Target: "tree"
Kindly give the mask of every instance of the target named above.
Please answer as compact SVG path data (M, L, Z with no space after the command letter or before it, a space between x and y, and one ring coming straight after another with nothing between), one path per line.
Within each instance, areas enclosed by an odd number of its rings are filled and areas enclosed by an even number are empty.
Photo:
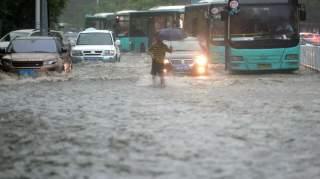
M35 24L35 0L1 0L0 3L0 23L2 26L0 25L0 34L4 35L3 34L16 29L33 28L34 28ZM48 0L49 5L50 19L50 24L52 25L58 21L58 17L59 17L68 0Z
M320 7L320 1L318 0L305 0L304 3L306 5L307 17L307 22L318 23L319 23L320 13L318 12Z

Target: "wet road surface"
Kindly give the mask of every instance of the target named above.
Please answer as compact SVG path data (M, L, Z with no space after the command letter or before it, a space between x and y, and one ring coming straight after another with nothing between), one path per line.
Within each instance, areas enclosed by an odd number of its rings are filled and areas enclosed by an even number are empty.
M187 178L192 179L202 178L233 179L320 179L320 89L320 75L305 70L292 74L269 74L231 75L224 71L223 67L213 66L210 77L167 76L167 87L163 89L153 86L149 75L150 59L143 55L123 55L121 63L111 64L97 63L77 64L71 74L50 74L35 78L19 78L13 75L0 74L0 179L62 179L142 179L146 178L173 179Z

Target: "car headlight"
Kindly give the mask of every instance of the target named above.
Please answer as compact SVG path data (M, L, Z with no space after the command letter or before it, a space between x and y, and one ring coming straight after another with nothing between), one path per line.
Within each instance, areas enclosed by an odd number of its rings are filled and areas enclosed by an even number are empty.
M102 55L111 56L115 55L115 51L113 50L106 50L102 53L104 54Z
M52 59L50 60L44 61L44 63L42 64L47 65L52 65L56 64L58 60L56 59Z
M74 56L82 56L82 51L78 50L72 50L71 55Z
M167 59L165 59L164 62L164 64L169 64L171 62Z
M198 56L195 58L195 63L199 65L207 65L208 61L206 56L202 55Z
M12 64L12 60L8 58L3 57L3 58L4 59L0 60L0 64L3 66L11 66Z

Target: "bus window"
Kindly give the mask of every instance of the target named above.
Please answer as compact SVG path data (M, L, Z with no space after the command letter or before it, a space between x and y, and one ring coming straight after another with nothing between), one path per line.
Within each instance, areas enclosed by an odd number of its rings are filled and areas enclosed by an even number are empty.
M125 37L129 35L129 16L120 16L119 19L119 36L123 36Z
M181 14L179 20L179 28L183 29L184 18L184 14Z
M211 37L212 43L216 45L220 45L224 43L224 36L225 32L224 28L225 25L223 21L215 19L212 19L210 25Z
M197 36L198 32L198 19L197 18L193 18L192 23L192 36Z
M154 19L155 22L154 27L157 33L160 29L162 29L166 27L166 19L162 16L156 16Z
M147 29L148 31L148 17L144 16L139 17L133 18L132 18L131 22L130 31L130 36L135 37L141 37L146 36L147 32L148 33Z

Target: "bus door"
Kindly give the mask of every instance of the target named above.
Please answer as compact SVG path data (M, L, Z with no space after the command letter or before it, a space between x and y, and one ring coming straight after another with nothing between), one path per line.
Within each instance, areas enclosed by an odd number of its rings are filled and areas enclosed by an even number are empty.
M224 41L225 27L225 22L221 20L221 13L217 13L217 14L212 16L210 20L210 26L209 24L210 33L210 37L209 44L211 56L212 63L221 63L225 64L225 45ZM223 11L222 7L217 7L217 11L221 12Z
M134 52L138 52L138 53L142 52L146 52L147 49L149 44L147 34L148 36L148 16L146 16L142 14L137 14L139 15L132 16L130 20L129 36L130 42L130 51Z

